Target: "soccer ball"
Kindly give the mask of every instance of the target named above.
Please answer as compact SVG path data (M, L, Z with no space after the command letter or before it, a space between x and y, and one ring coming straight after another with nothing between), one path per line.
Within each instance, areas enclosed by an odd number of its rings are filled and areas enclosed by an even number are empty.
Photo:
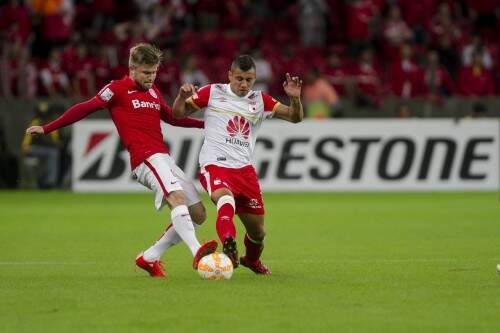
M215 252L204 257L199 261L198 268L198 272L202 279L211 280L219 280L230 279L233 273L233 266L231 260L224 253Z

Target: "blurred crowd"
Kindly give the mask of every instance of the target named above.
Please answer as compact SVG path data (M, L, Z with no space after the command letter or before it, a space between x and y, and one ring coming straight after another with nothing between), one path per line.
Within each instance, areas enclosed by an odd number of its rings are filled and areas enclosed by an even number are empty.
M283 95L282 82L286 71L304 78L303 99L309 117L321 118L343 116L346 102L359 109L380 109L384 100L393 96L398 102L393 116L405 118L413 115L409 102L417 99L432 107L438 107L452 95L470 99L474 104L469 117L482 117L487 114L484 97L500 94L500 0L178 0L0 0L0 97L5 100L61 97L77 101L93 96L110 80L121 78L128 73L128 52L130 47L139 42L151 42L163 50L165 59L159 70L156 83L167 99L173 100L182 81L202 86L210 82L225 82L231 59L237 54L250 53L256 61L257 78L255 89L265 91L279 98ZM64 132L41 138L25 137L21 147L22 158L19 162L6 145L5 126L0 125L0 187L49 188L65 186L70 156L67 149L69 135ZM31 124L47 123L65 110L63 105L50 105L43 102L37 104ZM17 183L19 177L25 184Z
M450 95L485 96L500 94L500 76L499 53L500 9L498 0L200 0L10 0L1 2L0 13L1 53L0 67L1 95L7 97L63 96L82 99L93 95L111 79L120 78L127 73L128 50L133 44L143 41L152 42L165 51L165 59L157 78L157 85L169 99L175 95L180 82L191 82L201 86L209 82L225 81L230 60L236 53L250 53L256 58L258 79L257 88L278 96L282 95L281 83L285 72L297 73L305 79L304 98L308 102L321 101L318 113L325 104L334 111L340 98L346 98L361 106L377 108L386 95L404 98L421 97L437 104Z

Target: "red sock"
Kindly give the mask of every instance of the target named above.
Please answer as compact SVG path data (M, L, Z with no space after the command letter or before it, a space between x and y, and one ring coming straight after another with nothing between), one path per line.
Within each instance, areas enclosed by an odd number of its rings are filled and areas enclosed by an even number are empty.
M264 247L262 243L256 243L249 238L247 234L245 234L244 243L246 248L246 252L245 257L249 262L255 262L259 260Z
M226 238L230 236L234 239L236 239L236 231L235 226L233 221L234 217L234 207L229 203L225 203L218 208L217 218L216 223L216 228L219 238L223 243Z

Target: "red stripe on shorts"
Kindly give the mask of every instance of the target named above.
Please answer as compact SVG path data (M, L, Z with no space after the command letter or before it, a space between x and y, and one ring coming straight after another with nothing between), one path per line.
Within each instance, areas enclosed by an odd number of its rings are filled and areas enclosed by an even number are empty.
M159 176L159 175L154 167L146 160L144 162L148 168L152 171L155 177L159 183L161 187L163 192L164 192L164 196L166 197L170 194L169 193L166 189Z

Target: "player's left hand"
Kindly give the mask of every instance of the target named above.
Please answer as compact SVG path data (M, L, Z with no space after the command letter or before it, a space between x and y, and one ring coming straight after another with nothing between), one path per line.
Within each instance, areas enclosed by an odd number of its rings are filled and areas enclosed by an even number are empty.
M195 94L198 89L198 87L193 85L194 84L188 84L186 83L181 86L179 90L179 96L184 100L190 97Z
M295 76L293 77L288 73L286 73L286 80L283 84L284 90L286 94L290 97L300 98L302 85L302 81L299 77Z
M31 126L26 130L26 134L29 135L35 135L44 134L44 130L42 126Z

